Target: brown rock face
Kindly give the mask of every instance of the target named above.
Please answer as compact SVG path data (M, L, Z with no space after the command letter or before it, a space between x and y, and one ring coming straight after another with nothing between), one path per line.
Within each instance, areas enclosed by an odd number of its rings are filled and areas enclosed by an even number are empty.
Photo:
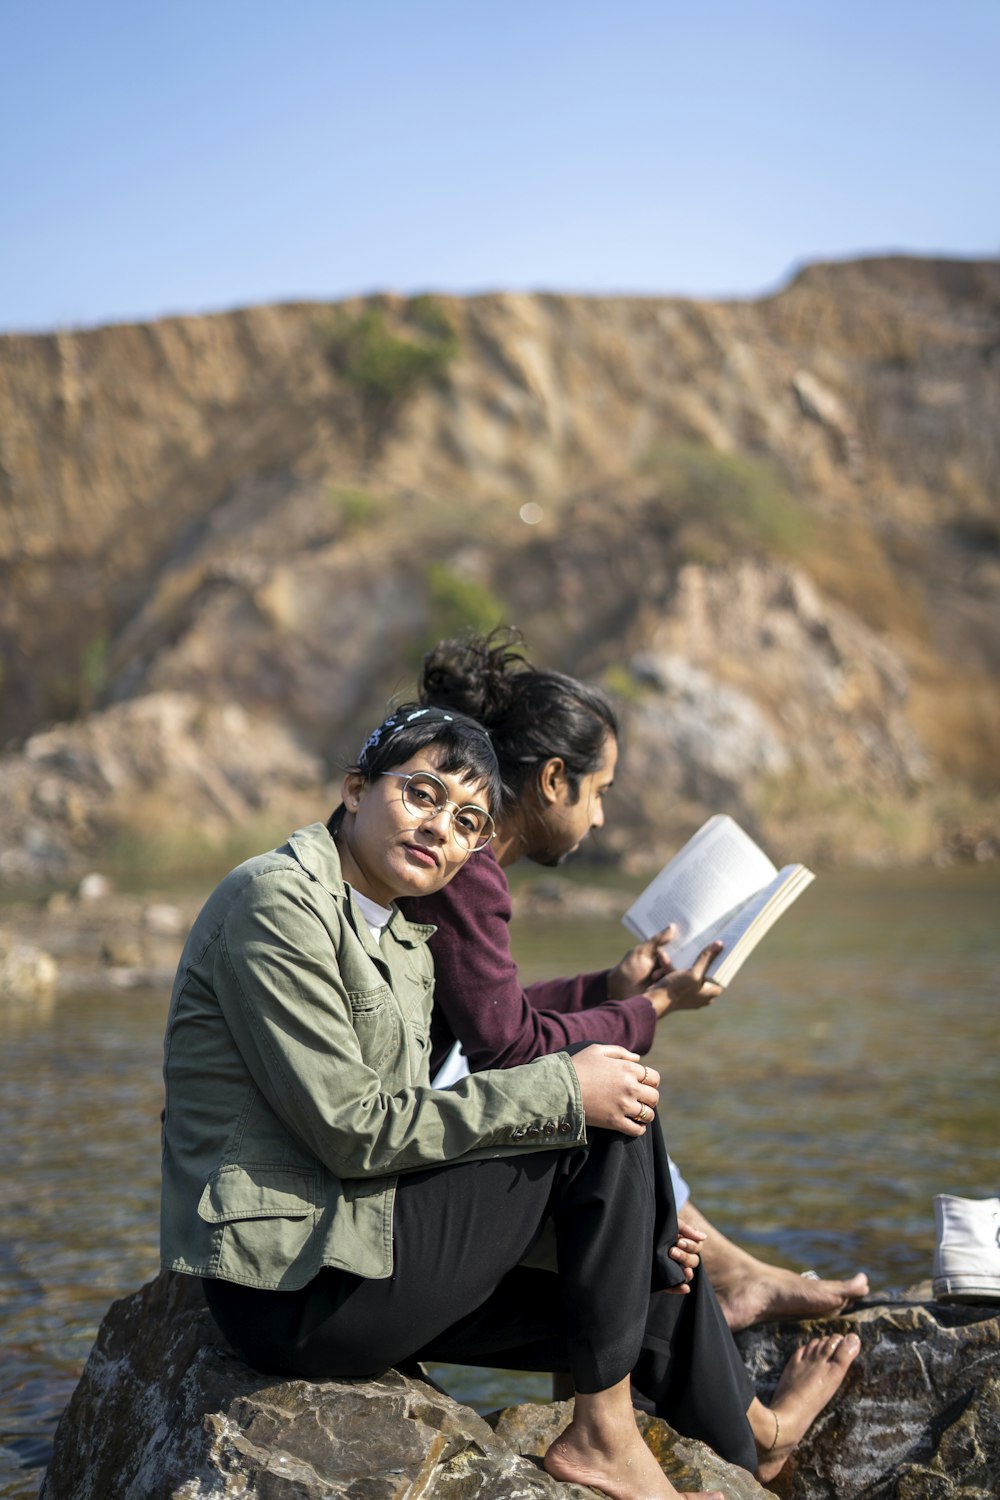
M21 754L0 757L0 792L5 832L0 849L0 883L76 879L87 866L88 850L122 827L143 828L147 847L171 827L199 827L205 835L265 820L283 835L296 825L327 814L321 798L322 766L283 724L248 714L239 704L207 702L191 694L161 693L144 696L32 736Z
M654 812L661 843L721 809L797 839L780 857L911 861L972 842L985 847L1000 822L1000 533L995 413L1000 407L1000 265L890 259L809 268L779 295L752 303L509 295L443 300L457 350L444 378L417 389L370 445L357 390L329 358L330 307L303 304L40 337L0 337L0 743L16 757L34 732L133 700L178 693L280 722L331 769L393 694L408 692L420 653L438 636L503 618L521 627L540 662L607 681L631 703L628 665L638 653L669 654L708 677L683 714L675 691L665 713L686 718L672 741L701 764L679 780L682 815ZM36 767L27 795L39 813L28 854L45 866L53 821L64 816L77 845L97 853L101 821L88 800ZM408 306L396 298L369 299L389 327L405 331ZM225 798L228 773L202 748L205 776ZM822 828L796 815L825 801Z

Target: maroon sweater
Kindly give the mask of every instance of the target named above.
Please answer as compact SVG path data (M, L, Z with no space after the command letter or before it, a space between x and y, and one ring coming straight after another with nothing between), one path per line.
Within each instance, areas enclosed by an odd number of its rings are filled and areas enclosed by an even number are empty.
M404 900L403 909L411 920L433 924L438 928L430 943L435 965L435 1001L431 1033L431 1075L444 1061L456 1038L461 1041L472 1071L519 1065L578 1041L614 1043L644 1054L652 1044L657 1019L652 1005L642 994L618 1001L607 1000L606 971L522 986L510 949L511 898L507 878L491 849L471 857L450 883L434 895Z

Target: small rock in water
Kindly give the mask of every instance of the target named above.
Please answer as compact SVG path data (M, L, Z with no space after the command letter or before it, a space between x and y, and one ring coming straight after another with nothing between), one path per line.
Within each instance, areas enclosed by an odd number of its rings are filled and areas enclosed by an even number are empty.
M110 968L138 968L142 961L142 949L129 933L110 933L104 937L101 948L101 960Z
M168 903L153 903L145 908L143 915L144 926L153 933L164 936L173 936L181 934L185 925L184 915L180 908Z
M110 880L104 875L96 871L92 871L85 875L81 880L77 889L78 900L85 902L96 902L104 899L110 894L112 887Z
M58 966L54 958L47 952L30 944L11 941L9 937L0 932L0 998L20 1000L46 999L54 993L58 974Z

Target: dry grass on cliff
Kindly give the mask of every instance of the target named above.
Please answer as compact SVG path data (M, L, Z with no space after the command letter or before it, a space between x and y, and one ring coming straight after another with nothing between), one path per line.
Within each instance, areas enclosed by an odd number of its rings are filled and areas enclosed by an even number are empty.
M655 505L674 530L676 551L683 560L711 564L727 561L731 555L783 556L796 559L813 549L816 524L809 512L792 496L775 467L763 459L722 451L703 444L674 442L654 445L640 467L640 473L656 482Z
M1000 792L1000 683L983 673L959 672L941 666L913 684L909 704L909 716L916 731L947 777L962 782L975 792L988 795Z

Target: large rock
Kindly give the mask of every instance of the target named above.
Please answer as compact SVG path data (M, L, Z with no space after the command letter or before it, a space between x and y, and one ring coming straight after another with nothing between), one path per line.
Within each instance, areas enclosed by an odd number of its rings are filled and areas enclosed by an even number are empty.
M856 792L874 786L904 792L915 790L928 775L929 765L905 715L909 682L902 656L850 612L825 598L801 569L771 562L739 561L718 569L692 564L680 570L675 592L650 648L633 664L638 674L666 695L670 717L681 715L686 737L678 747L686 763L705 763L711 739L729 732L744 742L743 767L733 754L719 773L720 782L780 771L789 757L827 784ZM681 713L685 705L703 725L699 744ZM767 739L767 728L777 737L783 754ZM712 710L712 686L723 702Z
M930 857L941 839L934 812L922 797L935 772L909 717L910 678L902 654L846 609L826 597L800 568L768 561L744 560L720 566L682 566L646 646L627 661L635 689L624 707L626 755L618 800L622 815L604 838L633 865L662 862L662 843L640 838L649 829L661 831L667 807L694 831L709 810L730 812L783 860L883 864ZM897 811L896 821L871 814L878 800Z
M552 1482L536 1461L568 1420L568 1404L514 1407L486 1421L422 1379L393 1372L378 1380L313 1382L275 1380L256 1373L229 1351L207 1312L197 1280L163 1274L139 1292L111 1306L73 1399L61 1419L40 1500L207 1500L225 1496L260 1496L272 1500L418 1500L495 1500L584 1500L595 1492ZM806 1337L836 1329L857 1329L864 1346L840 1390L770 1489L785 1500L994 1500L1000 1493L1000 1317L995 1309L903 1301L874 1306L822 1325L776 1324L738 1336L761 1398L768 1399L788 1357ZM721 1488L728 1500L762 1500L766 1493L746 1472L720 1462L704 1445L680 1438L664 1423L639 1415L643 1435L673 1483L684 1488Z
M812 1325L774 1324L742 1333L737 1338L762 1399L768 1399L788 1357L806 1336L838 1329L858 1331L863 1347L835 1401L821 1415L772 1488L791 1500L995 1500L1000 1493L1000 1309L916 1301L902 1301L862 1309L834 1323Z
M210 1318L197 1280L164 1273L142 1290L110 1307L80 1382L56 1432L53 1456L39 1500L205 1500L256 1495L271 1500L423 1500L594 1500L594 1491L553 1481L533 1460L520 1457L511 1418L498 1437L482 1418L425 1381L394 1372L376 1380L312 1382L275 1380L258 1374L229 1351ZM736 1500L762 1500L764 1493L746 1474L716 1460L702 1444L686 1444L674 1472L703 1472ZM660 1422L658 1439L666 1463L673 1434ZM524 1452L537 1451L523 1433Z
M321 799L325 771L319 758L303 747L293 730L272 718L251 714L236 702L206 701L191 693L161 692L148 694L32 736L21 749L0 756L0 806L3 810L3 838L0 844L0 881L32 883L76 881L89 867L94 846L124 828L143 833L146 843L180 828L207 842L220 841L254 822L276 826L282 832L328 811Z

